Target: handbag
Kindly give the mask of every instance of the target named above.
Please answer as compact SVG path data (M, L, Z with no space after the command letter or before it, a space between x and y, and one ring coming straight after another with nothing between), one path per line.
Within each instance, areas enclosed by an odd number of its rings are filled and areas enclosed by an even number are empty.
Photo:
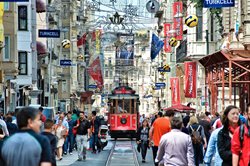
M140 154L141 144L141 143L137 144L137 150Z

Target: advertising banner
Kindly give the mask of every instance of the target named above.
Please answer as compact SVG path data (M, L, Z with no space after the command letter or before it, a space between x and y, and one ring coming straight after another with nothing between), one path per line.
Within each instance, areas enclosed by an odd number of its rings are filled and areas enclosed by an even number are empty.
M171 36L170 36L168 32L171 30L171 24L169 23L164 23L164 38L165 36L164 45L164 50L166 53L170 53L171 51L171 46L169 44L169 40Z
M118 40L116 42L116 66L133 66L134 54L134 35L132 34L118 34Z
M204 0L203 7L206 8L217 8L230 7L234 7L235 5L235 0Z
M183 38L183 17L182 19L183 12L182 14L183 10L183 5L181 1L177 1L179 2L174 2L173 5L173 29L176 33L174 34L176 34L175 38L178 40L182 40Z
M170 83L172 98L172 105L176 105L181 103L180 92L180 87L179 78L177 77L173 77L171 78L170 79Z
M185 69L185 97L190 98L196 98L196 91L197 87L196 87L197 71L197 66L196 62L186 62L184 63Z
M87 70L89 74L93 79L96 83L98 88L101 89L102 89L103 83L102 71L101 68L100 59L98 56L91 64L89 67L89 69Z
M151 60L155 59L156 57L159 53L163 47L164 45L164 41L163 41L157 36L153 33L152 35L151 48Z

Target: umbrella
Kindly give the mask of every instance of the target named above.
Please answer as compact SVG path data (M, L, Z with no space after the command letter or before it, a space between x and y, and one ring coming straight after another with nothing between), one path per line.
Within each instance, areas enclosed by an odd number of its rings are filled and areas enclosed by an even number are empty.
M163 108L164 111L173 110L175 110L179 112L184 112L188 111L192 112L196 110L195 109L182 104L176 104L178 105L174 105L172 106L167 108Z

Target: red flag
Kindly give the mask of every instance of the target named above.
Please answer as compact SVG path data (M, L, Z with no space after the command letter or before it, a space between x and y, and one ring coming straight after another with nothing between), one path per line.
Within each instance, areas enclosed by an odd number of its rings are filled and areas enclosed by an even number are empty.
M103 85L103 80L101 66L99 57L97 57L92 63L89 67L87 71L88 71L89 74L93 79L96 83L98 88L101 89Z
M79 47L85 44L86 42L87 33L86 33L79 39L78 39L77 43L77 47Z
M174 2L173 5L173 30L177 31L176 32L176 36L174 37L178 40L182 40L183 38L183 19L181 13L182 15L183 9L183 3L180 1L176 2Z
M185 97L190 98L196 98L196 87L197 71L197 67L196 62L186 62L184 63L185 69Z
M169 41L168 41L171 36L167 33L171 30L171 24L169 23L164 23L164 38L165 36L164 45L164 51L167 53L171 52L171 46L169 45Z
M180 89L179 78L177 77L173 77L171 78L170 79L171 90L172 96L172 105L176 105L181 103L180 94Z
M96 39L96 32L94 30L92 33L92 41L95 41Z

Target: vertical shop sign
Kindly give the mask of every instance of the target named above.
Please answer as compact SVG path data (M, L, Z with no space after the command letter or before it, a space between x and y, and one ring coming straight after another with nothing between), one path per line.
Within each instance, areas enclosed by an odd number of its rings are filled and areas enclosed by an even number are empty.
M172 97L172 105L175 105L180 104L181 99L180 98L180 87L179 78L177 77L174 77L170 78L171 91Z
M197 86L196 88L197 74L197 66L196 62L186 62L184 63L185 69L185 97L190 98L196 98L196 92Z
M176 2L174 2L173 5L173 29L176 33L174 34L176 34L175 38L178 40L182 40L183 38L183 17L182 19L183 13L182 15L183 9L183 3L180 1Z

